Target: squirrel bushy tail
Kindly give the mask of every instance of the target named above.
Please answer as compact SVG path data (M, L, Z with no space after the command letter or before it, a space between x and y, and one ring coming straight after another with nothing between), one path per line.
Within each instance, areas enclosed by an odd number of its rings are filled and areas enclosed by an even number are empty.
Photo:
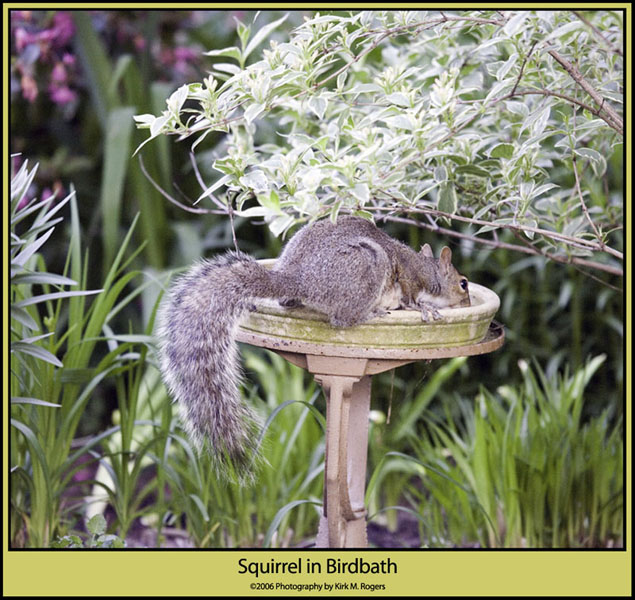
M240 366L235 336L241 316L257 299L274 298L286 307L303 306L323 313L333 327L351 327L397 308L420 309L423 321L440 318L437 308L470 305L467 280L451 265L451 251L446 246L437 260L427 244L418 252L393 239L365 219L350 216L333 223L327 218L305 226L291 238L272 269L266 269L247 254L231 251L214 259L200 262L174 283L160 309L158 330L161 370L170 393L179 403L187 432L198 448L209 447L219 472L228 476L233 473L243 480L249 479L253 471L251 464L256 456L259 425L256 414L241 402L239 392Z
M255 298L276 296L279 289L277 280L285 277L267 270L245 253L230 251L224 255L198 263L185 274L175 281L160 308L158 333L161 368L168 390L180 406L186 431L199 449L209 446L218 473L228 476L232 471L241 478L250 477L250 467L256 455L259 421L254 412L241 401L239 390L241 372L237 346L234 338L240 317Z

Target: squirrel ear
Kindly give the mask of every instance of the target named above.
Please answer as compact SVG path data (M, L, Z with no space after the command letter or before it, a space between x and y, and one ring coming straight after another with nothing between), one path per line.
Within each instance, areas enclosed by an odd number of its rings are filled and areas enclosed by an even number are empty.
M445 246L441 251L440 258L440 264L446 266L447 266L451 265L451 261L452 255L451 249L449 247Z
M429 244L427 243L421 247L421 254L426 257L431 258L433 258L433 252Z

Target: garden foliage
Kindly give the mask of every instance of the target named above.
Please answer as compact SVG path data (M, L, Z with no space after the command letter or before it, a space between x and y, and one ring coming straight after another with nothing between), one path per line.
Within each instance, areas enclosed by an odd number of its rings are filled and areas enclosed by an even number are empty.
M260 441L266 464L253 487L228 486L214 477L207 457L197 454L183 433L156 366L152 333L157 304L172 272L166 266L187 264L204 253L231 245L233 227L241 248L258 256L276 256L283 238L306 221L352 213L373 219L412 246L450 241L463 273L495 290L502 299L498 317L506 326L506 347L491 355L406 367L374 378L367 500L370 522L392 532L406 522L414 536L392 536L396 546L597 547L623 545L623 301L621 291L623 239L623 15L620 11L510 10L308 12L180 11L31 11L11 13L11 145L21 156L11 187L11 322L10 537L12 547L109 547L176 544L210 547L306 545L316 531L322 494L324 399L308 376L278 357L244 347L245 395L266 422ZM247 223L248 219L264 220L273 236ZM191 214L169 205L153 185Z
M167 108L159 115L146 114L135 117L139 127L150 129L150 141L164 133L193 138L193 150L214 130L228 133L213 163L218 179L200 194L223 206L234 204L239 215L264 218L277 236L297 222L347 212L378 218L404 214L438 224L440 217L470 223L469 237L491 243L493 231L508 229L517 234L519 250L619 273L621 253L616 249L622 214L620 195L604 195L608 159L620 154L623 140L622 97L623 64L620 14L601 10L588 17L569 11L472 11L365 11L349 14L317 14L292 31L287 41L269 43L259 59L246 66L255 49L282 20L270 23L250 38L251 26L238 25L239 46L207 52L209 56L223 59L202 82L181 86L167 99Z

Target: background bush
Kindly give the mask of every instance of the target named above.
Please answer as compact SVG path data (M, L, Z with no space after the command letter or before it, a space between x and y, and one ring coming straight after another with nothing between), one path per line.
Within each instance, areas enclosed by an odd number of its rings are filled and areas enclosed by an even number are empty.
M111 532L124 538L150 526L157 534L147 543L175 543L184 529L196 545L288 544L311 538L321 495L321 415L324 403L307 377L286 366L273 356L246 348L247 394L266 415L288 401L271 422L264 444L273 469L262 474L265 493L219 487L191 451L158 378L150 339L154 310L170 269L233 245L229 206L239 247L259 257L277 256L284 241L279 234L312 217L348 212L374 217L389 233L411 244L451 245L460 271L501 295L498 319L506 325L506 345L496 353L463 361L411 365L375 378L369 469L378 482L369 496L379 525L395 529L399 518L412 518L421 526L414 544L601 545L621 543L620 481L592 480L588 511L569 513L568 525L532 518L536 531L499 525L515 514L505 492L489 477L489 507L457 472L446 471L474 511L471 523L451 521L456 508L426 465L456 470L460 455L447 436L455 434L467 444L484 406L504 421L545 409L532 403L564 374L587 373L589 361L602 355L576 404L580 420L572 438L596 475L621 453L623 378L622 205L622 14L617 11L505 11L329 13L263 11L201 11L11 11L11 153L23 182L12 209L16 215L40 201L44 216L56 205L63 220L47 238L17 222L15 234L36 243L25 274L47 273L52 279L12 280L12 304L67 285L76 291L104 290L86 304L88 310L121 281L87 341L80 341L82 314L58 301L31 305L30 316L38 326L12 314L12 341L31 358L12 357L12 395L42 402L11 407L17 426L12 431L12 544L38 546L74 530L90 539L82 518L105 511ZM67 387L67 405L80 405L58 464L51 466L53 426L56 400L37 393L50 380ZM89 349L80 366L67 362L72 340ZM153 139L131 158L149 135L135 126L134 115L144 115ZM571 65L605 102L598 104L574 78ZM542 386L528 385L526 363L535 360ZM46 511L36 513L48 476ZM168 203L151 181L189 210ZM195 123L213 103L215 119ZM179 141L159 134L206 135ZM565 393L554 389L546 395L554 404ZM592 450L581 440L597 435ZM44 360L47 380L36 375ZM75 199L62 206L73 185ZM118 278L111 270L120 254ZM563 539L561 526L575 532Z

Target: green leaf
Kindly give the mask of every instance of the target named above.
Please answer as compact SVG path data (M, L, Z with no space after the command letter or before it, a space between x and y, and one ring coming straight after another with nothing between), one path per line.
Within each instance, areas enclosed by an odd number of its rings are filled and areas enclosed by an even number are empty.
M51 300L60 299L97 294L101 293L104 290L81 291L68 291L46 294L30 297L15 303L14 306L21 307L32 305Z
M280 200L278 192L274 189L271 189L268 194L266 193L258 194L257 197L259 204L267 209L272 212L280 214Z
M491 174L486 170L481 168L474 165L466 165L462 166L457 166L455 169L455 174L463 174L472 175L480 177L489 178Z
M72 14L76 30L75 41L83 69L83 72L89 83L89 88L103 131L107 130L108 113L120 103L117 94L109 87L112 80L112 67L102 44L94 28L88 11L74 11Z
M513 66L514 66L518 59L518 53L513 53L508 59L508 60L499 67L496 73L496 79L499 81L503 80Z
M207 510L204 504L198 495L193 493L188 496L192 498L205 522L209 522L210 518Z
M512 157L514 153L514 147L512 144L504 143L499 143L492 147L489 152L489 156L492 158L503 158L508 159Z
M456 212L458 202L455 187L451 182L449 183L441 184L439 188L438 197L438 209L443 212L453 214Z
M242 62L242 54L240 49L236 47L228 47L228 48L217 50L213 50L203 53L204 55L209 56L221 56L233 58L240 63Z
M27 441L30 450L32 462L38 465L42 472L42 476L44 480L45 490L38 490L38 493L46 493L47 497L50 501L53 497L52 490L52 486L47 457L37 437L31 428L15 418L10 418L11 425L21 432Z
M29 355L49 363L57 367L63 367L62 362L57 357L47 350L39 346L30 343L16 342L11 342L11 352L17 352Z
M97 536L104 534L106 530L107 524L105 519L102 514L95 514L86 524L87 529L92 535Z
M279 509L275 515L268 528L263 541L263 547L267 548L271 546L271 541L283 518L293 509L298 506L305 504L309 504L317 506L322 506L322 503L314 500L307 500L303 499L290 502Z
M34 398L22 397L11 397L11 401L10 401L12 405L26 404L37 405L47 407L56 408L60 408L62 405L49 402Z
M265 106L264 104L256 103L257 104L252 104L248 106L244 113L245 121L249 124L253 122L264 110Z
M121 208L126 177L130 161L130 150L132 134L134 127L133 117L135 110L132 106L114 109L108 114L107 122L102 179L104 183L101 187L100 205L101 205L104 251L104 271L109 267L120 244L119 227L121 220Z
M573 150L575 154L591 161L591 165L597 176L601 176L605 173L607 164L604 156L599 152L590 148L577 148Z
M270 35L270 33L286 20L288 15L284 15L283 17L260 28L249 42L243 54L243 60L246 60L256 47Z
M36 273L25 273L17 275L11 279L11 285L28 284L66 285L77 285L77 282L70 278L55 274L49 273L38 272Z
M67 536L60 537L50 543L50 548L83 548L83 544L81 538L76 535L71 535Z
M503 29L505 35L511 37L520 31L524 22L529 16L529 12L525 10L522 10L511 16L511 17L505 25Z
M27 245L26 248L11 261L11 265L14 266L23 267L30 257L46 242L53 232L55 228L51 228L47 233Z

